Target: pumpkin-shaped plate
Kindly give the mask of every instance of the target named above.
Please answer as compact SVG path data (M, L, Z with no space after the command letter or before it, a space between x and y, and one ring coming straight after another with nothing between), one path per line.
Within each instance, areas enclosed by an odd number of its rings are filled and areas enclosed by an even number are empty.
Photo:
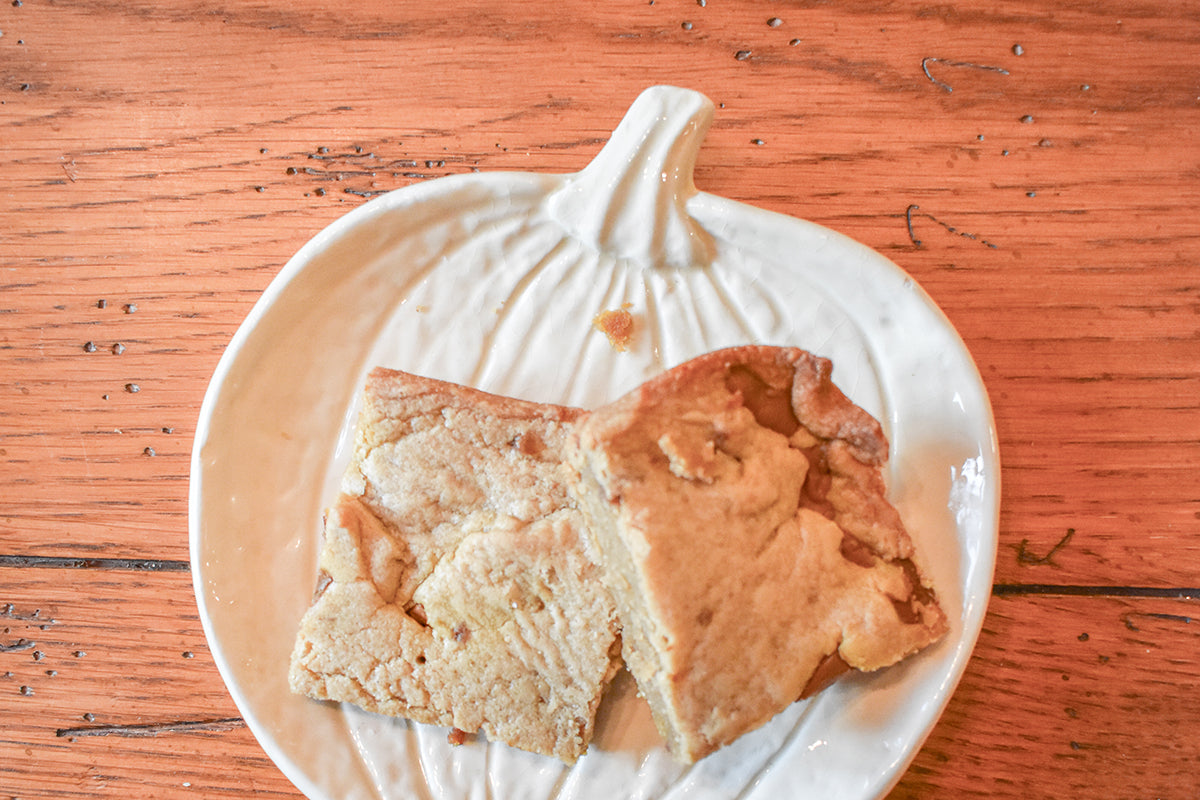
M191 560L200 614L218 667L249 727L284 773L312 800L501 798L621 800L627 798L751 799L805 796L872 799L897 781L948 701L976 642L990 593L996 550L1000 468L991 411L979 374L953 327L909 276L878 253L820 226L699 192L691 181L695 158L714 112L710 101L693 91L653 86L637 99L601 153L583 172L567 175L483 173L432 180L380 196L328 226L292 258L253 308L219 363L204 401L193 450L190 495ZM531 400L594 407L614 399L660 371L709 350L748 342L798 346L834 360L834 382L883 422L893 447L885 478L951 619L951 634L930 650L879 674L850 676L690 768L671 761L627 675L618 678L602 706L591 751L573 766L475 738L452 748L441 730L293 696L287 686L288 656L314 584L322 508L334 498L349 451L358 393L367 369L378 364ZM597 312L625 308L635 328L628 348L618 351L591 323Z

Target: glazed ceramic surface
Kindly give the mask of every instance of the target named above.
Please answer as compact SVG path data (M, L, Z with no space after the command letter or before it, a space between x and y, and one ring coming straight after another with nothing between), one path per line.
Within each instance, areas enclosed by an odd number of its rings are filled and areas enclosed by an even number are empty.
M246 721L273 760L312 800L504 798L530 800L680 798L878 797L898 779L945 706L974 647L990 592L996 549L999 467L991 410L977 371L952 326L911 278L874 251L822 227L695 191L691 170L714 110L706 98L688 90L654 86L637 99L605 148L584 171L568 176L488 173L433 180L381 196L332 224L297 253L266 291L224 353L203 404L193 452L190 503L191 556L198 606L219 669ZM620 675L602 706L592 750L573 767L476 738L457 748L446 743L446 731L293 696L286 685L293 638L314 586L322 509L334 499L349 452L358 391L369 368L380 365L532 400L595 408L669 367L718 347L747 343L799 346L834 360L834 382L882 422L893 446L885 477L952 622L950 636L919 656L878 674L850 676L696 765L684 767L670 760L628 675ZM633 341L621 352L591 325L596 313L625 306L636 320Z

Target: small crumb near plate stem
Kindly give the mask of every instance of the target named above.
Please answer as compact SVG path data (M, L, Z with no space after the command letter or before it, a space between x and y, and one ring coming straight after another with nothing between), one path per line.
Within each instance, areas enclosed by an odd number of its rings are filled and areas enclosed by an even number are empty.
M602 310L593 319L593 328L605 334L613 348L622 352L627 349L632 339L634 328L634 319L629 310L631 303L625 303L617 310Z

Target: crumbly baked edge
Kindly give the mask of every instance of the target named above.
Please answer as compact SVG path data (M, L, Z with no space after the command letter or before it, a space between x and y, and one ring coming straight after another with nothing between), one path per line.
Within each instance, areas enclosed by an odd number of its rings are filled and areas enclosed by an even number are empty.
M329 511L321 555L322 578L317 599L302 620L288 675L293 690L317 699L349 702L371 711L474 733L479 731L496 740L571 763L585 752L594 732L596 712L605 689L620 667L615 614L582 534L583 516L572 504L531 525L531 534L546 537L547 554L562 573L573 565L582 572L573 596L585 598L588 606L563 610L557 623L562 637L592 636L590 658L599 659L577 683L583 698L576 697L569 707L544 708L536 656L527 653L530 674L513 679L495 675L467 697L453 698L455 687L433 686L425 663L451 663L450 672L475 669L485 676L504 658L488 659L467 653L460 636L492 634L455 627L434 631L435 620L426 620L412 597L387 597L396 587L380 590L376 583L379 564L404 558L388 550L403 536L371 507L361 461L374 433L360 426L356 461L347 472L349 489ZM380 417L379 403L398 397L430 399L434 408L442 404L491 412L508 419L539 418L547 422L570 425L581 411L514 400L401 373L377 369L368 380L364 417ZM523 692L523 701L514 700L504 720L486 710L496 697ZM516 607L529 592L514 592L512 615L540 612ZM587 625L562 625L562 616L587 620ZM549 596L532 599L538 604L554 602ZM518 451L530 443L513 441ZM403 430L411 419L396 423Z

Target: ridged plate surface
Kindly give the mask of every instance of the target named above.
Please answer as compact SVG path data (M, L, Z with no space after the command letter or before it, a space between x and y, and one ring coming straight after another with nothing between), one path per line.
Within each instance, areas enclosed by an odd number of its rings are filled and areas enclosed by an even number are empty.
M276 764L313 800L593 799L760 800L797 795L870 799L886 792L910 761L953 692L978 635L990 591L996 548L999 466L990 406L975 366L952 326L911 278L882 255L822 227L695 191L690 172L712 114L711 103L693 91L655 86L640 97L595 162L574 175L480 174L435 180L383 195L334 223L296 254L260 299L228 348L206 394L193 451L190 520L193 573L201 615L218 667L246 721ZM591 407L610 401L660 371L709 350L747 342L799 346L834 360L834 380L851 398L881 419L893 445L886 475L891 497L903 515L952 622L949 638L920 656L876 675L850 677L691 768L671 762L627 676L620 677L603 705L593 749L573 767L476 739L452 748L441 730L293 697L287 689L287 658L313 586L322 508L333 500L347 458L359 389L367 370L378 364L527 399ZM624 307L636 318L633 344L619 352L591 324L597 311Z

